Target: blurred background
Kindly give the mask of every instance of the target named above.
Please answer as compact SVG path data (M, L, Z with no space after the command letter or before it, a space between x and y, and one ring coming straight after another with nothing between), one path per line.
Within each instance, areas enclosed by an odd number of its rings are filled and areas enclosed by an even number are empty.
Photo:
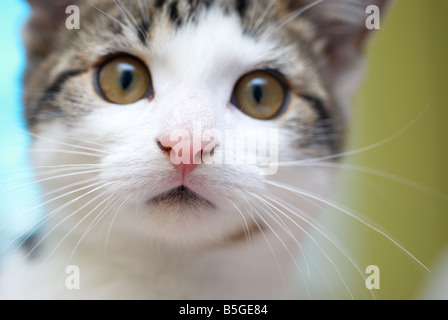
M448 72L448 0L395 0L388 13L382 15L381 27L368 48L367 76L353 102L353 123L347 149L361 151L344 158L339 176L339 187L333 201L361 219L364 223L339 210L325 207L320 220L329 238L316 232L312 235L321 243L318 249L310 240L306 250L312 261L310 278L306 280L311 298L366 299L398 299L437 298L434 286L444 286L442 280L444 276L448 278L448 266L440 267L441 255L448 250L448 84L446 76ZM24 54L20 34L22 25L29 12L25 1L14 0L2 3L0 14L1 45L0 56L0 252L20 234L27 233L41 214L40 209L32 210L26 219L18 219L13 223L7 223L14 217L37 206L29 202L37 197L37 191L30 183L24 151L28 142L22 119L21 102L21 75L24 65ZM380 274L380 290L367 291L364 280L366 268L371 265L379 266ZM448 281L444 292L448 294Z
M322 269L309 279L312 296L320 298L352 298L369 299L373 297L380 299L448 298L448 262L441 265L443 254L448 258L448 84L446 77L448 70L448 20L444 17L448 10L448 0L398 0L392 2L387 14L382 14L381 28L368 47L366 72L367 76L353 102L353 120L347 150L369 149L344 158L339 180L340 187L334 201L372 226L369 227L338 210L330 209L323 210L322 223L347 254L341 254L337 246L318 234L314 234L325 251L339 267L338 272L320 250L309 244L308 248ZM380 290L367 291L363 277L370 276L364 272L369 265L379 266L380 274ZM438 290L444 291L444 296L439 295ZM322 273L327 277L322 282ZM430 273L420 263L429 268Z
M35 186L30 185L31 180L29 175L27 159L24 153L29 139L24 132L25 128L22 117L21 94L21 81L25 60L25 53L21 41L21 32L23 24L30 12L25 0L15 0L13 1L4 1L0 8L0 30L2 45L0 51L0 257L7 245L20 234L31 228L35 221L41 214L41 210L37 209L30 212L26 215L26 219L18 219L13 223L8 223L21 213L31 210L36 204L32 205L30 201L37 198L38 193Z
M440 255L448 246L448 202L448 83L446 76L448 69L448 20L444 17L448 10L448 1L397 0L383 24L383 28L369 49L370 61L368 68L368 77L355 101L354 126L352 130L350 148L359 148L392 136L405 127L410 126L395 138L382 146L351 158L348 162L393 174L402 180L395 181L372 175L360 175L359 180L363 186L350 185L344 196L351 198L356 209L380 225L418 259L432 270L431 274L422 269L387 240L365 229L357 229L363 246L359 249L365 264L375 264L381 268L381 290L377 290L379 298L413 298L424 283L432 277L439 277L437 263ZM448 297L448 283L445 281L445 297ZM447 264L444 272L448 274Z

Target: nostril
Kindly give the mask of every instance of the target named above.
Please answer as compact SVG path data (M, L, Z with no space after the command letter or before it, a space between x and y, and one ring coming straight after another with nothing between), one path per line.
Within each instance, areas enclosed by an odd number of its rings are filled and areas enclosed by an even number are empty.
M171 147L167 147L163 146L161 142L159 141L156 142L158 147L164 152L169 152L173 149Z
M164 136L163 138L154 140L158 147L164 154L169 155L172 163L176 166L182 164L183 166L188 165L195 165L192 167L205 163L215 156L217 149L219 146L219 142L215 141L210 142L206 141L202 141L198 142L194 141L188 137L182 138L178 141L173 141Z

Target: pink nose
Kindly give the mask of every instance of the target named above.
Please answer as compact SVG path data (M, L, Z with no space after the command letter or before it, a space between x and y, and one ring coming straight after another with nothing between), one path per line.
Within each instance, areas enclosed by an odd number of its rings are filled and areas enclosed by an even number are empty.
M201 141L201 139L193 138L189 135L185 135L175 140L171 140L171 136L165 136L156 142L161 150L169 154L171 162L183 175L194 170L199 165L203 163L203 155L205 152L209 153L213 151L215 147L215 143L208 141Z

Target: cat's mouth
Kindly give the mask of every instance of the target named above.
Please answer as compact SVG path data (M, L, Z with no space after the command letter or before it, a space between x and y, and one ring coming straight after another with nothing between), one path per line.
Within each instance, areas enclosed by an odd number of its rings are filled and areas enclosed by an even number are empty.
M203 208L216 209L216 206L208 200L198 194L192 190L184 186L180 186L175 188L161 194L153 198L147 202L151 205L178 206L184 206L187 208Z

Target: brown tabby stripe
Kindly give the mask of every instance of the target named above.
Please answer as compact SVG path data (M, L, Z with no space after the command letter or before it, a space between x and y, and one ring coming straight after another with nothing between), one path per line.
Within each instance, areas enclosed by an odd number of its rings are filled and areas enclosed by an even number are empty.
M28 121L31 126L37 121L40 114L47 109L52 111L56 114L60 114L60 109L56 106L54 106L51 102L54 98L61 90L65 82L71 78L72 78L86 72L86 70L68 70L59 75L56 79L45 91L42 96L38 101L35 108L29 116Z
M176 27L180 27L182 24L182 20L179 15L178 7L178 3L179 2L175 1L171 3L169 7L169 16L171 21Z
M215 1L213 0L187 0L189 8L185 17L183 17L179 9L179 0L170 1L164 0L155 0L154 4L155 8L159 10L163 10L166 8L168 17L175 28L181 27L183 23L192 17L194 22L194 15L198 10L199 8L204 7L208 9L212 6ZM142 44L146 45L148 40L148 32L151 26L150 19L147 18L137 26L137 34ZM233 4L230 5L234 7L234 12L238 13L241 18L245 17L248 5L249 0L233 0ZM226 10L227 13L233 10Z
M143 43L141 44L146 45L147 43L148 32L150 27L150 21L149 19L145 19L137 28L137 33L139 40Z
M241 18L243 18L245 17L248 4L247 5L247 0L236 0L236 10Z

